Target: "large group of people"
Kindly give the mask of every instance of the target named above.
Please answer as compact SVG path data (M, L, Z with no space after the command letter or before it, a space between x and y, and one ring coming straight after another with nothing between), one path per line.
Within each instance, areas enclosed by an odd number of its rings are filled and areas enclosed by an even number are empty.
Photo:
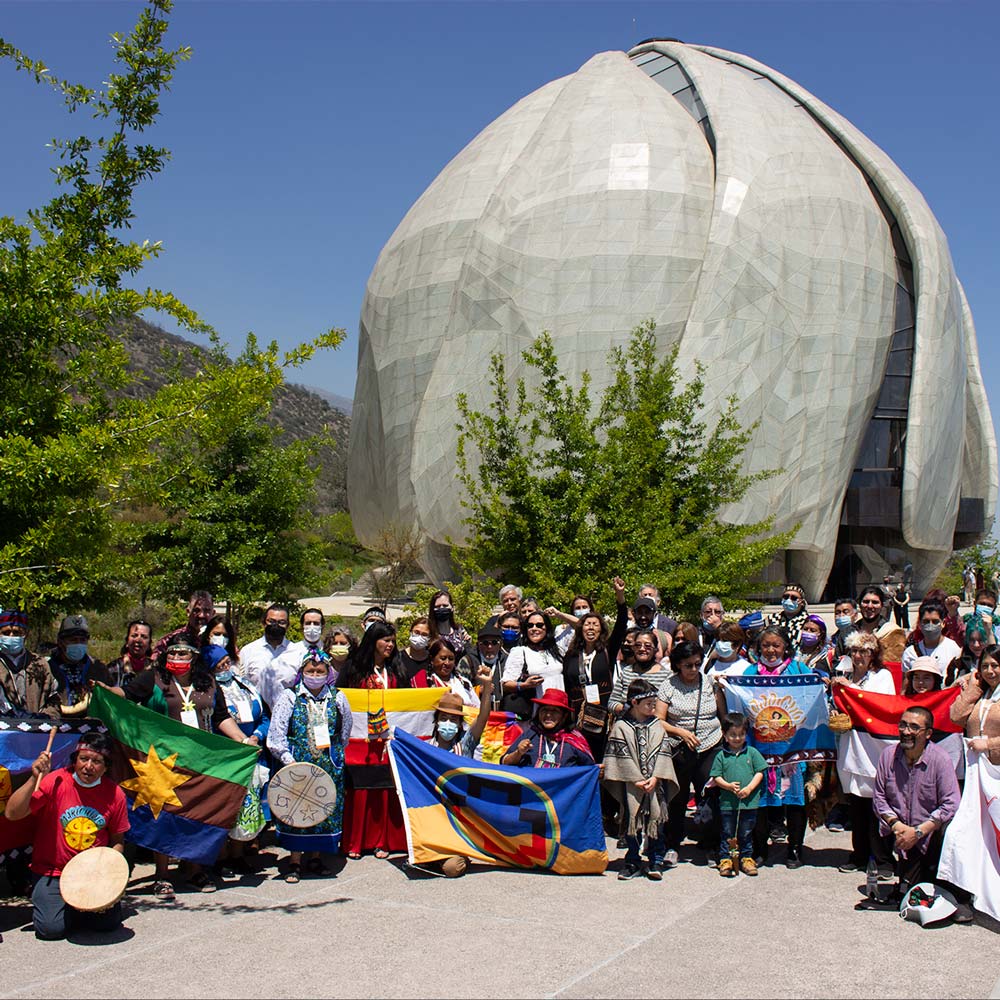
M118 658L106 665L90 654L88 621L80 614L64 617L48 657L27 648L28 617L20 610L0 611L0 714L82 718L96 684L186 725L258 748L269 772L298 761L315 764L337 788L337 809L311 829L294 829L271 817L277 842L288 851L277 874L288 882L330 874L330 855L384 857L407 850L402 814L387 753L392 728L369 711L366 740L352 740L352 708L343 691L441 687L430 742L459 756L475 757L490 713L506 713L514 732L500 763L517 768L597 767L605 829L624 852L617 877L655 880L700 849L722 877L756 876L783 844L785 866L794 870L806 863L804 840L809 823L850 831L850 854L840 871L876 871L882 881L933 881L944 828L955 813L960 794L953 761L931 741L933 717L918 704L901 713L898 742L885 750L875 774L857 766L844 732L837 761L772 766L748 740L750 720L726 704L725 681L728 676L816 675L831 695L837 685L911 698L952 684L961 690L950 711L976 749L1000 764L1000 625L993 591L979 589L971 613L959 617L959 599L934 590L924 597L902 652L902 691L885 665L884 635L909 621L894 593L875 585L834 603L834 628L810 611L802 587L786 585L777 612L728 616L718 597L706 595L697 622L677 621L662 612L657 588L645 583L630 605L622 578L613 578L614 612L606 615L582 594L564 612L526 596L513 584L499 590L499 610L477 629L458 621L451 593L435 591L425 614L409 620L405 643L380 607L366 611L358 634L310 607L299 616L301 640L289 639L290 610L276 603L265 610L262 635L239 648L234 628L205 591L191 594L185 624L156 640L148 621L129 621ZM8 860L7 877L14 891L31 890L38 936L59 937L75 918L57 899L52 883L74 850L58 826L69 807L100 815L98 843L124 850L129 826L121 790L105 776L110 751L106 736L88 732L65 768L52 772L50 754L39 755L32 778L7 801L7 819L35 813L39 825L29 871ZM169 902L180 879L199 891L214 891L230 872L250 871L264 833L247 847L235 842L213 869L155 854L154 895ZM967 895L952 887L959 902L958 922L972 920ZM448 861L444 874L462 874L465 859Z

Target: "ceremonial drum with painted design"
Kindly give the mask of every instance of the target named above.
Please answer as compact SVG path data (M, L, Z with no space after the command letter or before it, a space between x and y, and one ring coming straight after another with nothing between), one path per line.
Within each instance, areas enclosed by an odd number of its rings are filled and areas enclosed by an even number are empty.
M333 813L336 802L336 786L332 778L318 766L307 762L296 762L282 768L272 777L268 788L267 797L272 814L283 823L291 828L304 829L319 824Z
M89 912L101 912L110 908L123 897L129 877L129 865L123 854L111 848L100 846L82 851L71 858L62 871L59 883L60 894L68 905L80 911Z

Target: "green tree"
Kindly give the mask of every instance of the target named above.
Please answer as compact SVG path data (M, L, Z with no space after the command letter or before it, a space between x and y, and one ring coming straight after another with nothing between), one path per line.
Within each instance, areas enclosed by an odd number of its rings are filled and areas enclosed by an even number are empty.
M491 359L492 400L487 411L474 410L464 394L457 399L460 416L458 458L469 532L465 567L520 585L543 598L565 604L576 592L598 596L611 606L610 575L619 572L633 588L646 579L662 582L665 602L677 613L694 614L704 595L712 592L729 601L746 597L754 578L794 533L770 535L771 520L749 525L731 525L719 520L719 509L742 498L751 485L773 476L776 470L745 475L740 469L753 429L740 427L735 396L729 399L710 430L702 416L704 387L701 367L686 381L677 368L677 349L659 358L652 321L635 328L626 347L613 350L608 361L614 377L595 408L591 401L589 373L583 372L577 389L563 375L550 337L543 333L521 357L536 374L537 388L530 392L523 378L511 388L501 354Z
M144 140L160 113L160 100L179 62L190 58L189 48L164 49L170 0L150 0L129 35L112 34L116 67L100 90L52 77L47 67L0 38L0 58L61 95L70 113L86 111L94 121L85 135L51 141L60 162L54 172L59 193L21 222L0 216L0 349L6 362L0 411L0 598L41 612L72 607L102 608L117 602L131 588L127 576L142 559L122 561L114 543L119 511L170 505L187 469L197 466L197 451L187 446L196 425L240 426L266 405L288 367L303 363L319 347L336 346L343 334L335 329L281 357L275 345L259 350L251 338L238 363L230 363L220 342L195 313L167 291L131 288L144 264L161 252L161 244L129 239L135 189L162 170L170 153ZM199 375L170 384L148 401L122 398L128 379L124 349L113 331L141 311L151 309L171 315L186 330L209 336L211 346Z
M984 586L993 590L993 577L1000 569L1000 553L996 539L991 535L983 541L972 546L956 551L949 560L945 568L935 581L934 586L945 590L947 594L961 595L964 591L963 572L966 566L971 564L978 574L981 574Z

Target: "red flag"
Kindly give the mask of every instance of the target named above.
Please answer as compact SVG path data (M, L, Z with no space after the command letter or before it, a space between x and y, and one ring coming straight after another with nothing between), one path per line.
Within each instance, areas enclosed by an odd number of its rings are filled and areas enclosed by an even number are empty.
M836 707L850 716L854 728L878 737L898 738L898 721L903 712L916 706L926 707L934 715L934 730L947 733L962 733L963 727L950 720L950 707L960 694L960 689L956 687L910 696L888 695L836 684L832 688Z

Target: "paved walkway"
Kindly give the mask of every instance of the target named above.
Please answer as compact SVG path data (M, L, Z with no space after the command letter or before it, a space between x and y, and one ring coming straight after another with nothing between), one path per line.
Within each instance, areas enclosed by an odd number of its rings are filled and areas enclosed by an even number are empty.
M923 929L888 912L854 912L863 878L835 871L846 855L849 836L823 830L807 839L807 866L797 871L766 867L759 878L722 879L702 862L681 864L658 884L642 879L619 883L612 872L601 877L569 877L482 868L454 881L406 870L400 861L351 861L334 878L306 879L294 887L274 878L245 878L214 894L183 893L175 904L160 905L149 896L151 868L138 867L127 903L126 927L112 943L86 934L71 942L37 942L26 924L31 918L27 905L0 902L0 996L171 998L360 997L802 997L997 997L997 933L985 925Z

